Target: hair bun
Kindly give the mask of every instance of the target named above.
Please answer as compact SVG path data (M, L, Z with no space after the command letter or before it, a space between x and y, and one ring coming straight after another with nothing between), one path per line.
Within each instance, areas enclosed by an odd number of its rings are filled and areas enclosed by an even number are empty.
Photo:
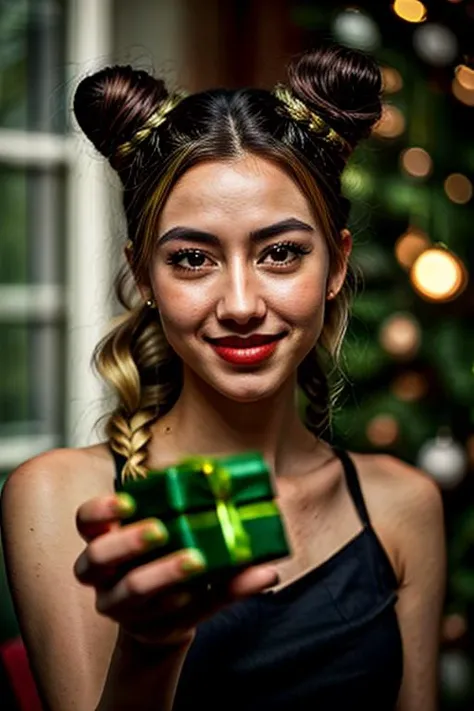
M83 79L79 84L75 92L73 105L74 113L81 128L97 149L108 159L112 159L119 145L129 140L143 125L153 112L168 96L168 92L163 81L153 77L145 71L134 69L130 66L115 65L101 70Z
M289 86L296 97L302 101L313 111L318 114L333 128L354 147L362 139L369 135L372 127L381 117L381 101L382 83L380 70L374 59L356 50L337 45L332 45L319 48L301 55L293 60L288 67Z

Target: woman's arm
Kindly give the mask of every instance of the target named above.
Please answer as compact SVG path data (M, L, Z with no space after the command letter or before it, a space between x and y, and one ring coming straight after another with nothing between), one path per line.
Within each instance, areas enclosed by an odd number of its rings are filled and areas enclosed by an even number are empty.
M404 652L404 674L397 707L397 711L435 711L438 707L438 663L442 613L445 595L446 575L446 555L443 504L440 492L436 484L423 473L398 461L392 460L390 466L399 479L398 520L398 534L400 557L403 569L403 577L397 605L397 612L402 636Z
M222 590L216 589L215 594L189 595L183 606L181 585L193 574L189 552L182 549L153 562L134 567L110 586L105 579L115 565L149 549L143 535L149 527L149 520L119 527L112 481L104 487L103 465L97 468L97 460L84 450L58 450L32 460L21 467L11 476L3 490L2 505L6 562L19 621L40 694L48 711L171 711L179 676L197 624L211 616L224 606L257 593L276 583L276 571L268 565L252 566L237 573ZM143 604L154 599L157 605Z
M117 624L95 612L94 591L77 583L73 573L73 563L85 546L75 527L76 508L88 497L104 494L102 480L94 471L94 458L82 451L70 450L57 450L37 457L24 464L10 476L2 492L2 531L8 577L22 635L28 651L33 672L45 706L52 711L91 711L98 703L117 636Z

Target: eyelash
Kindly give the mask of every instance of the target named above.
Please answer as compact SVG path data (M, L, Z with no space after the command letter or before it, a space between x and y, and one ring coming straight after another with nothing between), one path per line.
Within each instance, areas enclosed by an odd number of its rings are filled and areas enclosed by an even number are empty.
M174 252L167 257L166 263L171 265L177 269L189 272L195 272L200 271L204 268L203 266L193 267L185 267L178 262L185 257L191 255L207 256L202 250L191 248L183 248ZM275 244L268 248L263 256L266 256L276 249L286 249L293 252L294 258L290 262L286 261L280 263L283 266L287 266L311 251L311 248L292 241L284 241ZM275 261L274 265L280 264Z

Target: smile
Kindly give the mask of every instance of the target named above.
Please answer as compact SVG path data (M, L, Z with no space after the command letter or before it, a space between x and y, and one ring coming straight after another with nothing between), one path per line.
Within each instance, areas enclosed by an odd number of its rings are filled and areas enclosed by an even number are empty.
M217 354L224 360L231 363L241 365L254 365L262 362L268 359L275 351L279 342L287 333L282 333L274 336L270 335L256 335L248 338L230 337L219 339L206 339Z

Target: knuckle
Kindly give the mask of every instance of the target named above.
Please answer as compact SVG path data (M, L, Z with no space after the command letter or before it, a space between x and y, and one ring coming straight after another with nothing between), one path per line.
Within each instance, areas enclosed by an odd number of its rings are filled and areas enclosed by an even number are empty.
M102 615L107 615L110 609L110 605L109 596L104 593L99 593L96 595L95 608L98 613Z
M124 579L124 584L126 591L130 596L135 597L140 597L144 595L148 592L148 586L142 574L138 571L131 571Z
M87 549L87 558L90 565L94 567L100 565L104 563L104 554L99 540L90 543Z

